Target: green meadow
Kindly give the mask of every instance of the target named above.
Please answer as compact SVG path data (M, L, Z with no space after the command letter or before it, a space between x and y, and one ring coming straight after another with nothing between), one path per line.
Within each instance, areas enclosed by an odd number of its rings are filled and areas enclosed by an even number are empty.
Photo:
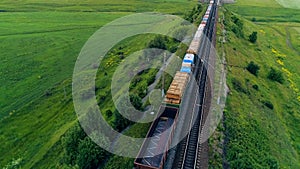
M72 96L72 73L78 55L81 49L90 36L102 26L118 18L137 12L160 12L182 16L195 6L196 1L167 0L145 1L141 0L101 1L56 0L50 2L42 0L11 1L3 0L0 4L0 58L1 62L0 71L0 143L0 168L66 168L71 167L64 164L65 152L62 139L66 132L77 123L77 117L73 107ZM126 55L142 49L153 39L154 35L146 35L128 39L119 44ZM115 66L112 66L103 72L98 72L97 84L100 88L110 83L107 77L113 74ZM144 135L150 125L145 125L134 127L127 132L137 136ZM111 96L102 90L96 92L99 99L105 94L106 99L98 104L104 104L104 110L112 109L113 104L106 100ZM117 165L107 156L108 166ZM111 53L104 62L109 62L111 57L115 57L116 53ZM115 117L107 118L112 122ZM146 74L141 77L151 76ZM134 160L130 159L130 164Z
M225 54L227 67L227 82L230 91L227 100L227 104L224 113L224 120L219 127L210 143L211 150L210 151L212 158L210 160L211 168L222 168L222 165L232 168L300 168L300 113L299 109L300 105L300 50L299 46L300 10L285 8L274 0L254 1L240 0L233 4L226 4L220 10L220 16L225 16L226 42L222 45L219 41L217 45L220 55ZM259 67L257 75L250 72L247 67L251 61ZM257 39L256 43L249 42L249 35L253 32L257 32ZM243 36L238 36L236 27L233 26L242 22L242 30ZM282 80L270 77L270 73L273 68ZM218 36L223 37L221 28L219 26L218 31Z
M0 168L79 168L79 165L71 165L66 163L66 156L65 139L78 123L72 100L72 73L78 54L85 43L94 32L106 24L120 17L139 12L159 12L183 16L195 6L196 1L176 0L120 0L116 1L104 0L99 1L93 0L82 1L76 0L31 0L21 1L1 0L0 5L0 58L1 62L0 71L0 154ZM239 0L235 3L222 6L220 12L220 16L224 15L229 24L227 25L226 42L222 45L218 41L217 48L220 55L224 52L227 62L227 82L230 90L224 115L224 121L218 128L210 142L210 168L220 168L225 165L231 168L300 168L300 91L300 10L285 7L297 7L297 0L279 1L285 5L283 7L275 0ZM101 105L104 116L111 125L118 130L126 129L123 134L135 137L143 137L148 130L149 124L134 124L129 128L130 123L119 118L111 100L110 85L110 78L121 60L119 56L125 57L146 47L156 36L148 34L126 39L116 46L103 60L103 64L108 65L105 70L99 70L96 81L96 92L99 106ZM133 159L116 156L109 154L99 167L110 169L133 167ZM151 83L149 80L157 71L150 70L137 76L139 84L132 87L131 92L141 97L145 95L141 90ZM230 30L234 23L237 17L243 24L242 37L236 35L236 29ZM283 82L278 82L268 78L272 67L283 77ZM251 61L260 67L257 75L251 74L246 68ZM254 30L259 34L256 43L249 42L248 37ZM166 39L167 49L173 49L179 43ZM223 32L218 24L218 37ZM81 144L83 140L78 139Z

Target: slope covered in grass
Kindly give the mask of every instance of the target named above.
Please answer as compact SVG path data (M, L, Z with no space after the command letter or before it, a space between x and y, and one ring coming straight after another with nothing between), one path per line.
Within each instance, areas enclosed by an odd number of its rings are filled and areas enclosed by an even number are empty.
M214 137L215 139L211 145L215 152L211 152L215 158L211 160L211 164L221 167L222 165L232 168L300 168L300 113L299 109L300 105L300 95L299 91L300 85L300 62L297 31L300 26L299 22L300 18L297 10L287 9L283 8L274 1L261 1L256 5L249 1L244 1L240 0L236 4L230 5L221 8L220 15L225 17L226 41L224 44L218 43L219 53L226 55L228 73L227 78L230 93L228 97L226 109L224 112L224 122L220 126ZM252 60L254 64L259 66L259 70L257 75L246 69ZM258 38L256 43L249 42L249 35L253 32L258 32ZM242 36L239 35L235 25L242 25ZM219 29L218 37L222 37L222 30ZM222 157L222 151L217 152L218 148L223 148L223 160ZM273 77L275 71L278 75ZM224 136L220 134L223 130ZM283 78L278 81L278 77Z
M67 12L154 12L152 11L173 14L184 14L186 7L192 7L191 5L194 1L170 0L156 0L152 1L142 0L119 0L115 1L107 0L98 0L100 1L92 0L83 1L75 0L54 0L50 1L40 0L35 0L17 1L13 2L9 0L4 0L0 2L0 10L3 12L10 11L14 12L19 11L17 12L24 11L53 11L60 12L58 11Z
M0 142L0 167L7 167L38 168L54 168L61 167L64 160L64 149L61 138L77 121L72 102L72 74L74 65L81 48L90 36L103 25L115 19L134 12L161 12L182 14L194 7L195 1L139 1L135 0L125 1L90 1L83 3L76 1L54 1L50 2L42 0L10 1L2 0L0 4L0 49L1 53L0 58L1 62L0 73ZM131 52L142 49L154 36L144 36L124 42L126 52ZM111 75L114 71L106 70Z

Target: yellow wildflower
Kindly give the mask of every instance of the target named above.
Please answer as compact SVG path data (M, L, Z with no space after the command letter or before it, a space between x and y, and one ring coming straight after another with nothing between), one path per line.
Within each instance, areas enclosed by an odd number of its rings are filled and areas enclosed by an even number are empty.
M281 65L281 66L285 66L284 65L283 61L279 60L281 59L277 59L277 63Z
M285 74L286 73L287 76L290 77L292 76L292 73L287 69L283 67L282 66L282 70Z
M265 34L265 31L261 29L262 30L258 30L262 33Z

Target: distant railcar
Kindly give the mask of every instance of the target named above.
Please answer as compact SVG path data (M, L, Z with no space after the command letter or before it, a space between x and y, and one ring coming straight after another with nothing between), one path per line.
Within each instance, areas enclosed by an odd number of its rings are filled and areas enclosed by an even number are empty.
M157 114L160 115L152 124L147 134L146 138L150 138L144 141L141 149L140 149L138 157L144 157L142 158L136 158L134 162L134 167L137 169L162 169L167 155L166 153L169 148L171 144L173 133L176 126L177 117L179 112L178 108L161 106Z

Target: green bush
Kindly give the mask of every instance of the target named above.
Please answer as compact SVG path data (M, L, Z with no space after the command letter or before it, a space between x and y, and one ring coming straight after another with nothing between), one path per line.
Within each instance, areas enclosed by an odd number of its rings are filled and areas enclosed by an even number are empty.
M133 122L124 117L117 111L114 112L115 118L114 122L113 124L115 129L119 130L117 131L121 131L123 130L130 125L134 123Z
M106 110L105 114L106 114L107 117L111 117L113 114L114 113L110 110Z
M167 49L167 47L165 43L165 41L166 41L164 37L160 35L159 35L157 36L153 39L153 40L149 42L148 47L151 48Z
M267 101L263 101L263 103L264 105L272 110L274 109L274 107L271 101L265 100Z
M199 19L200 15L201 11L202 13L203 8L201 4L197 4L197 6L193 8L193 10L185 14L184 19L192 23L196 23L198 24L201 20Z
M274 157L270 156L268 157L266 157L265 161L268 165L270 168L271 169L279 169L279 163L278 162Z
M77 123L67 131L62 139L62 144L64 148L65 153L64 154L64 160L66 164L75 165L77 162L78 150L78 146L80 142L80 140L85 138L86 136L85 132L82 129L78 123Z
M240 81L235 78L234 77L231 81L234 89L239 92L248 93L246 89L245 89Z
M97 168L106 158L107 152L92 141L90 137L85 137L84 139L80 141L78 148L78 152L77 163L80 168L84 169L88 169ZM100 141L105 142L107 142L107 139L103 138L102 137Z
M259 90L259 86L256 84L255 83L252 87L256 90Z
M78 122L66 132L62 139L62 145L64 148L64 163L71 166L78 166L81 168L87 168L85 169L93 168L97 168L101 162L105 160L108 153L91 140L80 126ZM97 139L97 141L107 145L108 143L108 139L102 136L96 136L94 132L93 134L92 132L93 138Z
M244 24L242 20L240 19L235 15L228 11L227 11L223 14L225 15L225 19L224 24L228 30L231 30L234 34L235 32L236 37L240 38L244 38L244 31L243 33Z
M251 61L246 68L249 72L256 76L257 76L259 71L260 67L252 61Z
M135 95L136 93L139 97L144 98L147 94L148 88L147 81L143 81L139 83L138 84L135 90L134 89Z
M234 14L231 19L233 21L234 25L232 27L232 31L237 35L235 36L243 38L244 36L243 29L244 23L243 25L242 19L241 21L238 17L237 18Z
M279 72L281 71L275 69L271 67L271 69L268 74L267 78L273 81L276 81L282 84L284 82L284 78L282 72Z
M142 106L143 102L142 104L142 100L138 95L134 94L130 94L130 101L134 107L138 110L140 110Z
M257 32L251 32L253 33L249 35L249 41L253 43L256 43L257 39Z

